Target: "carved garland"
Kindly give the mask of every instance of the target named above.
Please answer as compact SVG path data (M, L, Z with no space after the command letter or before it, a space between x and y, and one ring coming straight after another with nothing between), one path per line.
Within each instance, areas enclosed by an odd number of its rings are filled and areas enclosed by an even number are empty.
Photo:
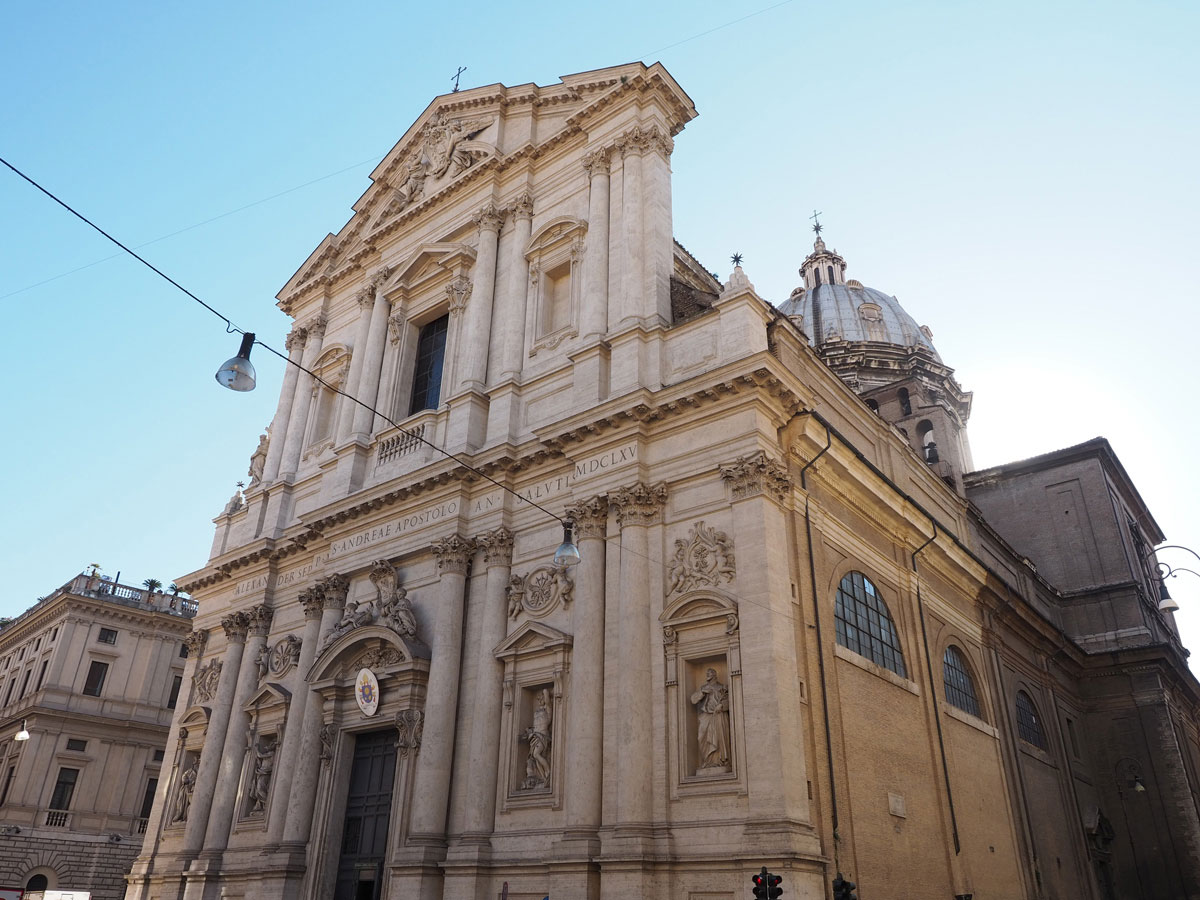
M560 604L565 606L573 600L574 585L570 569L556 566L541 566L524 576L512 575L507 588L509 617L516 619L523 610L533 617L540 618L548 614Z

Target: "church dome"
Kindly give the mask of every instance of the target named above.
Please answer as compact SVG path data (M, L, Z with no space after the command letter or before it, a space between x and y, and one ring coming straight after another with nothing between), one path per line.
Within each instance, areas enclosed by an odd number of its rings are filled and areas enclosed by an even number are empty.
M806 258L800 272L804 281L779 308L786 316L800 318L799 323L813 345L819 346L833 340L886 343L903 347L919 346L929 350L940 361L932 342L930 329L918 325L894 296L845 278L845 262L836 251L829 251L818 234L813 253Z

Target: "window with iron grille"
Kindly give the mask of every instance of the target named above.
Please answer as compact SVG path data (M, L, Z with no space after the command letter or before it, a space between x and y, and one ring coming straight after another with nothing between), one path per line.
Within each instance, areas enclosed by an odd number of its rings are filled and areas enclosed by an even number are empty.
M1016 695L1016 708L1018 731L1021 739L1046 751L1048 747L1038 714L1032 700L1026 692L1018 691Z
M972 679L964 658L958 649L951 645L946 648L943 663L944 689L947 702L953 706L978 718L982 718L979 704Z
M908 678L900 642L886 605L871 582L861 572L851 572L843 578L837 591L835 607L835 623L837 643L902 677Z
M79 772L78 769L62 767L59 771L58 778L48 807L53 810L69 810Z

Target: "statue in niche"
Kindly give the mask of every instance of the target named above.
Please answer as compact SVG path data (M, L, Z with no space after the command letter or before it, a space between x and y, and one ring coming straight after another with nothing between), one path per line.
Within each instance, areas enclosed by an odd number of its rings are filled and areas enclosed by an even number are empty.
M250 459L250 463L248 472L251 487L261 481L264 470L268 450L269 440L268 434L265 433L260 436L260 440L258 446Z
M690 702L697 707L698 719L698 764L695 775L708 775L730 772L730 741L728 687L719 681L716 670L710 666L706 671L706 681L690 696Z
M262 739L255 746L255 761L253 775L249 792L250 804L250 814L255 815L264 813L268 796L276 749L276 742L272 739Z
M261 682L267 676L269 669L271 652L269 648L264 644L256 656L255 663L257 670L258 681Z
M182 775L179 789L176 796L171 822L175 823L186 822L189 812L198 772L199 756L194 756Z
M529 751L526 763L526 777L520 786L522 790L544 789L550 787L550 770L549 751L551 739L552 708L549 688L542 688L537 693L532 725L521 736L521 740L528 743Z

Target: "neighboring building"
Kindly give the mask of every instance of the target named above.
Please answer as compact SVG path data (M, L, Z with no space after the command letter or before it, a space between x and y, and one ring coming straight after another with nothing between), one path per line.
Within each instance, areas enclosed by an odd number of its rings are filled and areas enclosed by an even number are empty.
M252 485L219 515L210 563L180 581L202 608L157 797L127 896L140 900L541 898L734 900L763 864L784 875L785 897L826 898L839 871L857 883L860 900L1185 898L1200 895L1200 821L1196 815L1197 685L1153 574L1160 532L1103 440L991 472L973 473L966 428L971 398L896 298L845 279L845 261L819 239L801 269L804 285L777 309L758 296L739 265L723 285L672 238L670 168L673 140L696 111L663 67L634 64L569 76L554 86L483 87L437 98L380 164L345 228L325 238L278 296L294 321L287 352L327 384L289 366L270 433L251 458ZM554 566L561 517L571 520L583 561L571 569ZM329 384L382 411L355 406Z
M126 876L141 844L165 749L169 725L180 690L195 603L183 596L142 590L82 573L0 628L0 886L90 891L94 900L120 899ZM14 739L23 728L29 739Z

